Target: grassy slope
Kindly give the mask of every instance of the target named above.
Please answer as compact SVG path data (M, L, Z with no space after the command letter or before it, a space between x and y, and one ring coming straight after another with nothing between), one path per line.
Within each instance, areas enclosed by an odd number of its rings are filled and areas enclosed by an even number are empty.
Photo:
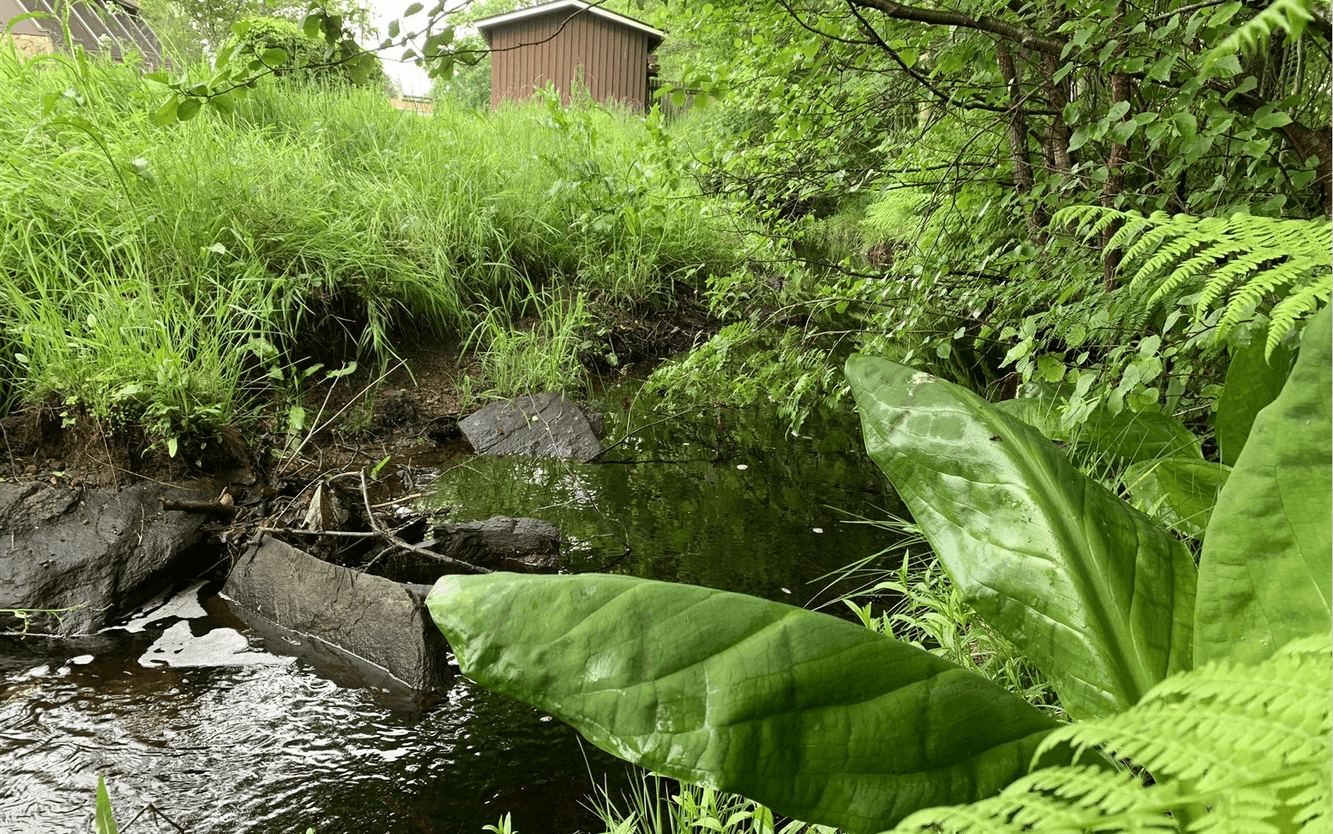
M568 330L599 306L668 303L677 282L692 284L732 268L738 242L709 219L717 212L682 186L643 120L600 112L560 111L537 105L488 116L445 108L430 119L401 114L376 91L261 84L229 115L206 109L192 121L159 128L151 118L163 95L131 68L63 57L24 62L0 52L0 320L0 394L10 405L56 401L78 405L96 417L143 422L157 439L203 433L244 420L250 406L243 395L265 371L290 371L314 343L333 352L387 357L396 323L465 340L501 359L515 317L545 313L549 338L519 340L525 348L557 355L517 364L575 376ZM526 381L509 370L504 384L519 387Z

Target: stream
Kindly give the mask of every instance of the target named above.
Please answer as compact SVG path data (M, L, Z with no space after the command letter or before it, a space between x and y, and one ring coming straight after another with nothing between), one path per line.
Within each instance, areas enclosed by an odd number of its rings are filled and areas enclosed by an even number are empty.
M105 775L120 826L142 812L129 833L178 830L151 819L155 808L187 832L472 832L508 813L523 834L601 831L584 805L595 783L615 791L628 779L626 765L583 742L565 724L459 678L446 693L414 694L329 657L294 656L279 640L249 632L215 593L217 584L192 587L124 628L62 641L0 637L0 831L49 833L90 831L97 774ZM828 602L853 585L820 577L887 547L891 535L852 519L885 517L885 480L861 452L856 424L811 420L797 437L782 430L772 414L711 410L687 420L667 421L629 437L590 464L527 458L460 457L443 464L432 488L453 522L507 515L541 517L562 529L566 572L608 571L741 591L812 608ZM606 413L606 445L622 440L630 418L619 408ZM179 641L180 636L207 649L184 663Z

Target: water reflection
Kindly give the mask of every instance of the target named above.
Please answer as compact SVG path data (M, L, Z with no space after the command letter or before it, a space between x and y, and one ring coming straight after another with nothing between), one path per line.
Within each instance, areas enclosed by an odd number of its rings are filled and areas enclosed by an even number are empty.
M861 451L854 423L816 416L806 423L807 437L792 437L767 414L730 411L661 423L635 435L590 464L515 457L469 459L444 468L435 500L451 509L452 521L470 521L497 515L532 516L552 522L564 533L567 571L576 572L605 570L744 592L803 605L826 601L834 594L811 580L882 549L886 543L883 531L847 522L855 517L884 517L884 481ZM607 420L608 444L626 435L626 418L610 413Z
M148 670L125 654L74 667L49 658L47 673L31 676L12 667L0 685L0 755L6 775L0 783L0 831L86 832L98 772L105 775L121 823L149 802L190 832L353 832L476 832L508 810L524 822L523 831L571 832L590 821L579 801L590 792L589 771L619 779L624 766L592 749L585 751L572 731L529 708L460 681L429 712L387 709L376 690L346 688L321 678L303 665Z
M594 783L622 784L625 766L579 741L574 731L524 705L461 682L428 704L380 688L339 684L304 663L148 668L139 661L174 621L160 621L145 631L116 631L78 642L0 641L0 831L56 833L89 830L97 773L105 774L121 824L150 802L192 834L251 832L478 832L508 811L523 834L567 833L591 828L592 818L581 805ZM883 480L861 453L855 425L814 419L802 439L788 436L769 415L711 411L705 419L661 423L613 448L594 464L514 458L473 458L445 470L437 494L459 522L501 515L541 517L559 526L567 538L568 570L607 570L741 591L804 605L833 595L810 580L885 547L882 531L845 523L849 515L882 516ZM218 627L241 628L215 605L176 608L196 638ZM626 437L626 419L609 413L607 437ZM264 649L253 631L246 646L222 645L228 652ZM178 628L165 651L175 651L186 634Z

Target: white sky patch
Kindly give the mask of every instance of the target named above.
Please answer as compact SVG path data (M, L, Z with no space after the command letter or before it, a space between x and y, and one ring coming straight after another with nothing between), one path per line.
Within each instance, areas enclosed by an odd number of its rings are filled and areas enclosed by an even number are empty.
M399 61L405 49L399 45L379 52L385 73L397 82L405 95L424 96L429 94L432 82L425 70L412 63ZM369 0L371 25L377 30L380 41L388 36L388 27L391 20L399 19L402 33L418 31L426 25L428 11L435 3L424 2L426 10L404 20L400 17L413 0ZM379 40L369 40L362 45L372 49L378 46Z

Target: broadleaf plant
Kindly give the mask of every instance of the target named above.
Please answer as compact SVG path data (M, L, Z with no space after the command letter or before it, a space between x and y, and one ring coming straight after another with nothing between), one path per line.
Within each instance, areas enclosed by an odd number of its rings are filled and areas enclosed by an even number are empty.
M524 577L503 574L441 578L427 604L455 650L464 673L494 689L522 698L568 721L601 747L670 775L741 793L785 813L858 831L881 828L916 810L977 799L1007 783L1032 794L950 811L969 830L1028 828L1039 818L1110 831L1143 824L1170 830L1272 830L1265 815L1284 822L1290 805L1302 830L1318 830L1330 800L1328 780L1309 767L1286 768L1310 746L1284 730L1289 718L1280 705L1292 684L1228 666L1222 680L1185 674L1211 655L1243 667L1285 644L1301 655L1327 650L1330 499L1329 313L1323 310L1308 325L1301 353L1281 395L1258 418L1205 531L1204 571L1213 557L1228 568L1199 585L1199 632L1216 627L1202 611L1234 618L1234 657L1208 643L1194 653L1194 563L1176 540L1078 472L1035 430L958 387L883 360L853 356L848 371L863 412L868 445L894 482L955 582L998 632L1006 633L1050 674L1072 714L1075 705L1115 732L1121 714L1130 726L1179 693L1187 703L1181 714L1225 742L1228 709L1253 693L1250 705L1280 708L1256 720L1273 731L1262 742L1281 766L1235 782L1206 782L1217 764L1203 748L1169 760L1157 755L1159 733L1134 740L1149 745L1136 752L1118 738L1050 732L1048 718L954 665L829 617L734 594L616 576ZM1101 744L1160 770L1165 780L1144 799L1131 779L1059 767L1065 747L1042 759L1043 739ZM1142 819L1120 813L1083 823L1131 794ZM1208 799L1218 784L1259 804ZM1312 716L1321 739L1329 733L1328 711ZM1298 529L1293 536L1269 536L1284 524ZM1319 646L1292 641L1313 635Z
M847 373L861 413L867 451L891 480L964 597L990 625L1021 648L1050 679L1067 712L1075 718L1110 714L1128 707L1165 676L1191 667L1195 574L1192 558L1182 543L1069 463L1061 450L1034 429L962 387L880 358L857 355L848 361Z
M609 575L558 577L494 574L483 577L444 577L426 600L433 618L454 648L462 672L493 690L522 698L572 725L597 746L662 774L741 794L798 819L860 831L883 830L917 809L989 796L1028 771L1039 743L1057 724L1035 708L978 675L917 648L832 616L744 595L691 586Z
M1204 544L1200 568L1200 602L1197 610L1195 660L1199 663L1230 657L1251 662L1263 659L1289 640L1329 626L1333 567L1329 562L1333 543L1333 442L1329 431L1333 416L1330 389L1333 384L1330 311L1327 306L1307 324L1297 361L1281 394L1256 417L1248 439L1217 502Z

